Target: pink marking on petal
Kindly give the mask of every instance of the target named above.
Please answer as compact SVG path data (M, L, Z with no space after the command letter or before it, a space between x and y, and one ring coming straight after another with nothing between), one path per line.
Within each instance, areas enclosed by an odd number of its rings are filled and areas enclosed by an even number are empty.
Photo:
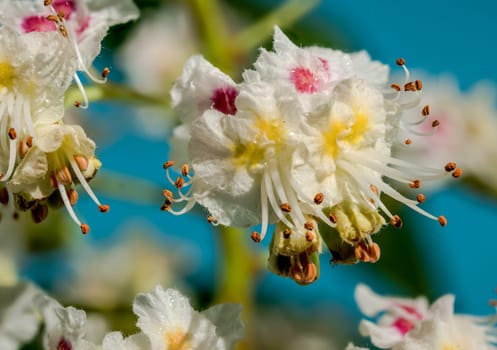
M56 350L72 350L73 348L70 342L64 338L62 337L59 342Z
M413 307L411 306L404 305L400 305L401 308L410 314L414 315L417 319L422 320L424 317L420 312Z
M76 6L74 0L55 0L54 2L53 0L53 5L54 9L58 12L63 12L66 20L69 20L72 14L76 9Z
M410 330L414 328L414 324L408 320L404 318L397 318L392 324L392 326L396 328L403 336L409 332Z
M316 93L319 89L320 82L313 72L307 68L303 67L297 67L292 69L290 74L290 78L298 92L303 93Z
M329 66L329 62L323 58L318 58L320 61L324 70L325 70L328 80L328 81L331 80L331 76Z
M25 33L36 32L48 32L57 30L56 25L52 22L48 20L43 16L30 16L24 18L21 25Z
M236 88L232 87L223 87L215 90L211 98L213 108L225 114L233 115L236 114L237 110L235 103L235 100L239 92Z

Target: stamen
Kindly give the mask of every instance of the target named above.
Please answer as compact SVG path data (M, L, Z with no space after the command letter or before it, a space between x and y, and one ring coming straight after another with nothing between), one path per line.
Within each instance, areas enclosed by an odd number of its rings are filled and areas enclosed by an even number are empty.
M287 203L282 203L280 206L280 208L283 212L290 213L292 209L290 205Z
M58 24L59 20L59 17L56 15L50 14L46 16L46 18L47 20L55 23L56 24Z
M8 131L8 135L11 140L15 140L17 136L16 129L11 127Z
M422 110L421 114L426 117L427 116L430 114L430 107L429 105L425 105Z
M438 219L438 221L442 227L445 227L447 224L447 219L443 216L439 216Z
M315 236L313 232L309 231L308 230L305 234L305 237L308 242L312 242L315 238Z
M394 215L390 220L391 225L397 228L401 228L403 223L402 220L399 215Z
M182 175L186 177L187 175L188 177L189 169L188 164L184 164L181 169L181 171Z
M462 174L462 169L460 168L456 168L452 174L453 177L455 178L459 178Z
M4 205L7 205L9 201L9 195L8 191L6 187L2 187L0 190L0 203Z
M175 162L170 160L168 161L167 161L163 164L163 168L167 170L169 168L175 165Z
M74 106L79 108L86 109L89 107L89 102L88 97L84 88L84 87L77 74L75 73L73 77L75 82L76 82L77 86L81 93L83 97L84 104L81 104L81 102L77 101L74 103Z
M76 190L72 188L68 188L67 191L68 196L71 206L75 206L76 202L77 203L79 196Z
M304 228L307 230L312 230L314 229L314 225L311 221L307 221L304 225Z
M396 60L396 64L400 66L404 66L406 62L404 58L399 58Z
M73 157L76 162L79 169L84 172L85 171L88 169L89 162L87 158L88 157L86 157L82 155L74 155Z
M440 125L440 121L438 120L434 120L432 123L432 127L434 128L439 126Z
M90 228L89 225L88 225L84 223L82 224L81 224L80 228L82 233L85 234L89 233L90 232Z
M275 213L279 220L283 222L287 227L293 228L294 224L288 221L286 217L285 216L281 214L281 210L277 204L271 181L270 176L268 173L268 171L264 171L264 176L263 174L266 190L267 198L268 198L274 213Z
M404 90L407 91L413 92L417 90L416 85L414 82L409 82L405 84L404 85Z
M335 224L337 223L337 217L333 214L330 213L329 218L332 223Z
M451 172L456 169L457 166L455 162L448 162L445 166L445 171L450 172Z
M109 205L105 204L106 205L99 205L98 207L100 212L104 213L109 211L110 208Z
M110 68L106 67L102 70L101 74L102 78L106 79L110 72Z
M324 194L322 193L317 193L314 198L314 203L317 205L321 205L324 200Z
M409 183L409 187L413 189L419 189L421 185L421 184L420 180L416 179L417 180L414 180Z
M407 145L410 145L412 142L412 140L408 138L409 139L407 139L403 142Z
M420 81L422 80L415 80L415 86L418 91L421 90L422 90L423 86L422 82Z
M212 224L216 222L217 222L217 221L214 216L210 215L207 217L207 219L208 223Z
M256 243L260 243L261 241L261 236L258 232L254 231L251 234L251 239Z
M423 194L419 194L416 196L416 200L419 202L417 203L424 203L426 199L425 195Z
M89 226L86 224L81 223L77 216L76 215L72 207L69 199L64 185L58 182L57 187L58 189L62 200L70 216L76 224L80 227L83 234L85 234L89 232Z
M50 6L52 4L53 0L44 0L44 6Z
M261 203L261 238L262 240L265 236L267 231L268 225L268 198L266 188L265 181L261 181L261 198L260 196Z
M402 91L401 90L401 87L397 84L391 84L391 88L398 92Z

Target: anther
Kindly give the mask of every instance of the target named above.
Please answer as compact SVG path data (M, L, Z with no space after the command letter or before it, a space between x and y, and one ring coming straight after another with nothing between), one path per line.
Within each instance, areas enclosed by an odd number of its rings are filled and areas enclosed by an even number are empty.
M409 139L406 139L404 143L407 145L410 145L412 142L412 140L408 138Z
M291 234L291 230L287 228L285 229L284 229L282 233L284 238L286 239L290 238Z
M160 210L163 211L167 211L171 210L171 203L167 201L161 205Z
M68 37L68 33L66 27L63 25L59 25L58 28L59 33L64 37L66 38Z
M184 184L184 179L182 177L178 176L176 180L174 185L175 185L176 188L181 189Z
M76 190L72 188L71 188L67 190L67 195L69 200L69 204L70 202L71 206L73 206L77 203L79 195L78 194Z
M101 74L102 78L105 78L103 79L107 78L107 77L110 72L110 68L106 67L102 70Z
M406 91L410 91L412 92L417 90L416 85L414 82L409 82L404 85L404 90Z
M82 233L85 234L89 233L90 232L90 228L88 224L82 223L80 227Z
M369 262L370 261L370 257L367 251L363 246L365 244L359 244L354 247L354 253L356 257L359 261L365 262Z
M256 243L260 243L261 241L261 237L259 233L255 231L254 230L251 234L251 239Z
M416 80L415 82L415 86L417 90L422 90L423 86L422 82L420 81L422 80Z
M307 231L305 235L305 237L308 242L312 242L314 240L315 236L311 231Z
M416 196L416 200L419 202L417 203L424 203L426 199L425 195L423 194L419 194Z
M370 263L374 263L378 261L379 260L381 255L381 251L378 244L376 243L372 243L368 248L369 251Z
M394 215L390 220L391 225L397 228L401 228L403 223L401 217L397 215Z
M17 136L16 130L14 128L10 128L8 131L8 135L11 140L15 140Z
M31 148L33 144L33 138L32 136L28 136L26 140L26 145Z
M330 214L329 217L330 221L334 224L338 223L337 222L337 218L334 214Z
M172 202L173 198L173 193L169 190L166 189L162 191L163 196L167 199Z
M424 116L428 116L430 113L430 107L429 105L425 105L422 110L421 114Z
M307 221L304 225L304 228L307 230L312 230L314 229L314 225L311 221Z
M421 184L420 180L416 179L417 180L414 180L409 183L409 187L413 189L417 189L420 188Z
M292 209L290 205L287 203L282 203L280 206L280 208L283 212L290 213Z
M210 215L207 217L208 224L209 223L211 224L216 222L217 221L214 216Z
M98 208L100 212L104 213L108 212L110 208L109 205L105 204L103 205L99 205Z
M321 205L324 200L324 194L322 193L317 193L314 198L314 203L317 205Z
M57 23L59 22L59 17L55 15L51 14L47 15L46 18L47 20L52 22Z
M18 220L19 218L19 212L15 211L12 215L12 217L14 220Z
M391 88L397 91L401 91L401 87L397 84L391 84Z
M438 219L439 224L443 227L445 227L447 224L447 219L443 216L439 216Z
M448 162L445 166L445 171L450 172L456 169L457 166L455 162Z
M181 172L183 176L188 176L189 171L189 167L188 164L184 164L183 166L182 164Z
M4 187L0 189L0 203L4 205L7 205L9 201L9 195L8 191L6 187Z
M84 172L85 171L88 169L89 162L87 158L88 157L86 157L82 155L74 155L74 157L73 157L79 169Z
M434 120L432 123L432 127L434 128L439 126L440 124L439 120Z
M44 220L45 220L48 214L48 206L46 205L39 204L37 205L31 209L31 214L32 220L36 223L40 223Z
M81 102L79 101L75 101L73 105L78 108L82 107L81 106Z
M370 188L373 193L378 196L379 194L378 188L375 185L371 184L370 183Z
M50 6L52 4L52 0L44 0L44 6Z
M490 300L489 301L489 305L493 307L497 307L497 300L492 299Z
M459 178L462 174L462 169L460 168L456 168L452 174L453 177L455 178Z
M167 169L175 165L175 162L173 161L167 161L163 164L163 168L166 169Z
M399 58L396 60L396 64L400 66L406 65L405 64L406 62L404 58Z
M58 19L61 21L65 18L65 13L62 11L58 11L57 14Z

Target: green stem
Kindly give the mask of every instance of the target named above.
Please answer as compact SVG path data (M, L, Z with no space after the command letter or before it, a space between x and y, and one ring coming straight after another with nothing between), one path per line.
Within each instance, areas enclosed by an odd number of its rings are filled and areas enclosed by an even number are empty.
M304 16L319 4L320 0L308 0L304 1L298 0L292 0L285 3L275 10L249 27L237 34L233 40L235 42L239 44L241 50L247 52L257 47L272 35L275 25L284 28L289 26Z
M245 325L245 334L244 341L239 344L236 350L246 350L255 348L250 344L253 340L252 327L254 305L253 304L254 279L256 271L254 260L250 249L247 245L248 241L243 230L231 227L219 226L219 239L221 246L222 259L220 265L220 279L217 289L215 303L222 303L226 302L241 303L243 306L243 318Z

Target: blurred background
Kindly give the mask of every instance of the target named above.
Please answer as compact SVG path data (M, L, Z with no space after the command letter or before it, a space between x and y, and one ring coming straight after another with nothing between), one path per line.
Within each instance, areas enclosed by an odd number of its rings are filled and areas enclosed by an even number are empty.
M378 292L408 296L427 295L431 301L445 293L456 294L456 313L491 314L488 300L495 297L497 282L497 179L493 172L497 167L497 107L492 85L497 84L495 3L484 0L454 3L447 0L422 0L402 5L397 1L332 1L208 0L174 1L142 0L136 2L143 12L139 21L111 29L95 68L111 67L111 83L101 91L88 89L95 101L86 114L71 107L67 112L97 142L97 155L104 165L91 185L103 202L110 204L110 212L102 215L84 194L75 208L93 230L84 237L63 211L52 212L45 222L34 226L24 214L16 220L5 215L0 225L2 279L7 282L27 278L35 281L61 301L103 315L110 329L132 333L136 317L131 312L131 303L136 293L149 290L158 283L179 289L191 297L194 305L201 308L220 302L242 302L248 328L247 340L241 349L342 349L352 339L357 345L370 346L358 333L357 326L361 316L352 296L356 283L365 282ZM386 228L375 236L382 249L382 257L376 264L332 265L327 251L321 257L321 277L314 283L306 287L266 271L268 238L257 246L249 239L250 231L221 230L208 224L201 209L177 218L159 210L163 200L161 192L167 183L162 165L168 158L168 138L177 121L170 110L168 91L189 55L201 53L237 80L243 68L250 68L259 47L271 48L272 26L279 25L298 46L321 45L349 52L366 49L374 59L390 65L393 73L401 73L394 60L404 56L411 71L425 77L426 94L432 108L446 116L456 135L441 146L447 145L447 154L466 166L462 180L437 183L424 191L429 200L422 206L429 212L445 215L449 222L446 228L401 207L405 225L401 230ZM437 160L436 150L418 151L418 162ZM437 93L445 94L437 107Z

